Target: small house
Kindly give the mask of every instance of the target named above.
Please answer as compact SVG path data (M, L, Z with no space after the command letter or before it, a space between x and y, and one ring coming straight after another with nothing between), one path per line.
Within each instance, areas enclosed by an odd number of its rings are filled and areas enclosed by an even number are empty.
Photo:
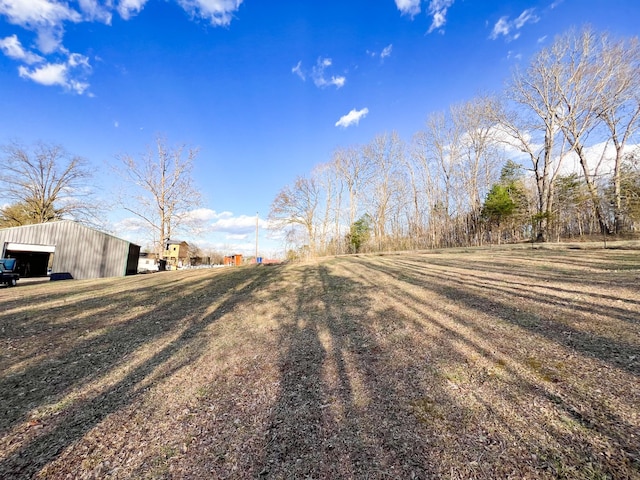
M163 258L166 262L166 270L174 270L189 264L189 246L186 241L172 240L168 240L165 245L165 250L163 254Z

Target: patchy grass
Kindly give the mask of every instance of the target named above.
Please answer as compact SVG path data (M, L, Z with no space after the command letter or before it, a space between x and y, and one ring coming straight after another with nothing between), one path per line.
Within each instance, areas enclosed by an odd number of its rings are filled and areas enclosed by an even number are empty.
M360 256L329 259L304 265L173 272L117 279L47 283L0 290L0 478L8 478L472 478L640 478L640 250L594 250L498 249L452 253Z

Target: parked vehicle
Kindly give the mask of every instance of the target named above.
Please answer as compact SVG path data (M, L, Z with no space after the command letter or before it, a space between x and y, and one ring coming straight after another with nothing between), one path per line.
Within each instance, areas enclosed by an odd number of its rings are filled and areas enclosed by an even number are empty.
M12 286L16 286L19 275L16 270L16 266L17 262L16 259L1 258L0 261L0 284L4 284L10 287Z

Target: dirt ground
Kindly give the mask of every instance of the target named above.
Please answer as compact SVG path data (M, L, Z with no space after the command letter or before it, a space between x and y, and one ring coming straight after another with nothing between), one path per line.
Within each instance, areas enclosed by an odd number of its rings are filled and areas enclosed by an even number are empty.
M170 272L113 279L40 283L0 289L0 478L81 478L304 479L521 478L613 479L640 478L640 249L489 250L333 258L306 264Z

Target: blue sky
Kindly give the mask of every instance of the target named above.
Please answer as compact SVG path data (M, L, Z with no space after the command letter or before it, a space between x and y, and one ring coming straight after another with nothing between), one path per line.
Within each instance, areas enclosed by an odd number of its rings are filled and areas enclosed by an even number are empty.
M183 0L0 0L0 144L16 139L28 144L40 140L59 144L92 162L100 195L107 199L117 184L108 166L118 154L139 155L161 134L173 145L183 143L200 148L195 170L196 183L205 196L204 215L211 231L193 241L201 246L252 253L256 211L264 219L277 192L300 175L307 175L315 165L329 161L335 148L365 144L377 134L396 130L405 141L421 128L428 115L484 92L498 92L516 64L526 65L532 54L572 27L592 26L625 37L639 34L640 3L635 0L533 0L511 1L467 0L353 0L349 1ZM108 216L118 236L141 242L141 232L130 229L126 214L115 209ZM261 254L269 256L283 247L261 228Z

